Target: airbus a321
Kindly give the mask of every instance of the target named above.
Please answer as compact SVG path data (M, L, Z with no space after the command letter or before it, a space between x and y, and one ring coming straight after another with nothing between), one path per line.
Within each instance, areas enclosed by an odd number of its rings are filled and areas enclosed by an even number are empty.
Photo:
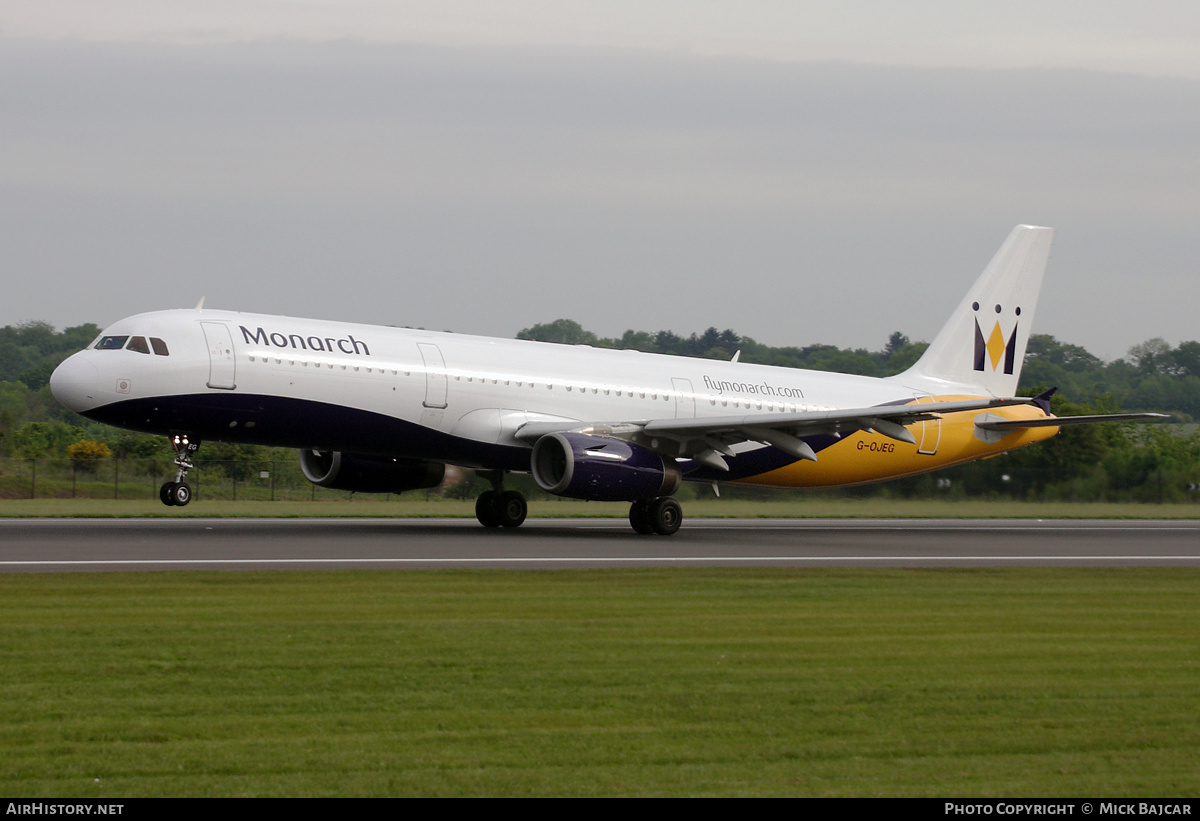
M1053 233L1048 227L1017 226L917 363L899 376L876 378L712 360L204 309L143 313L114 323L88 348L66 359L51 376L51 391L63 405L89 418L120 427L169 437L176 449L177 476L160 488L165 505L186 505L193 494L185 479L202 439L298 448L304 476L320 486L362 492L397 492L438 486L448 464L476 469L494 486L476 500L477 519L487 527L518 527L527 515L525 496L503 486L507 473L529 472L548 493L583 499L631 502L629 521L637 533L670 535L679 529L683 512L672 494L686 481L794 488L852 485L917 474L1009 451L1049 438L1064 424L1159 416L1131 414L1062 418L1051 416L1047 399L1014 397Z

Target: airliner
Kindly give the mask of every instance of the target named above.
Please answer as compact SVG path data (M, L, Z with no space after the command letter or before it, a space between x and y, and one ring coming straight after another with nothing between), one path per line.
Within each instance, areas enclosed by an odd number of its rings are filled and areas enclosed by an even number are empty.
M165 505L187 505L193 492L185 479L203 439L297 448L304 476L319 486L361 492L399 492L441 485L447 464L475 469L493 485L476 500L477 519L486 527L518 528L528 513L524 495L503 485L507 474L528 472L547 493L582 499L630 502L629 524L640 534L673 535L683 519L675 493L684 481L799 488L853 485L917 474L996 455L1050 438L1065 424L1156 418L1160 414L1117 414L1063 418L1050 415L1048 395L1028 399L1015 394L1054 231L1041 227L1016 227L918 362L900 375L878 378L723 361L206 309L147 312L113 323L86 349L68 358L52 373L51 391L63 405L93 420L170 438L176 452L177 475L160 488Z

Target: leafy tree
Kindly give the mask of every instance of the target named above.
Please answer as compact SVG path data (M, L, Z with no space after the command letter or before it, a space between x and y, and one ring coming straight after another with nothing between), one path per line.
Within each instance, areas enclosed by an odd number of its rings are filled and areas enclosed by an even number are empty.
M597 341L596 335L591 332L584 330L578 322L568 319L558 319L550 323L534 325L530 328L522 329L518 334L518 338L537 341L567 344L583 344L594 345Z
M49 385L50 376L62 359L56 356L55 358L45 358L23 371L18 377L19 381L23 383L32 391L36 391Z
M174 451L166 436L157 436L129 431L116 431L110 428L115 433L107 440L117 458L158 459L174 460Z
M1061 342L1053 336L1046 334L1032 334L1027 347L1026 358L1027 365L1032 361L1049 362L1071 371L1084 371L1097 369L1103 366L1102 361L1079 346Z
M899 331L895 331L889 337L888 342L884 350L884 356L889 359L901 350L911 344L910 339L905 335Z
M211 441L203 444L203 461L210 464L214 462L220 463L219 469L230 478L242 481L249 479L262 468L260 462L264 460L264 449L253 445Z
M635 350L652 353L656 353L660 351L655 344L653 335L647 332L643 331L626 330L623 335L612 347L628 350Z
M4 444L11 455L26 458L60 457L65 455L70 444L78 440L82 432L80 428L60 422L31 422L10 433L4 440Z
M1161 374L1170 372L1173 361L1169 344L1161 338L1156 337L1134 346L1129 349L1129 354L1139 371L1145 374Z
M1172 354L1174 370L1177 374L1184 376L1200 377L1200 342L1194 341L1187 341L1181 343Z
M684 342L683 338L671 331L667 330L660 330L654 336L654 342L657 350L662 353L673 355L685 355L682 349Z
M1194 431L1189 434L1181 433L1178 426L1158 425L1131 431L1126 447L1116 448L1105 457L1104 466L1113 495L1140 501L1182 501L1187 498L1187 484L1200 481L1200 433Z
M58 334L51 325L41 320L0 328L0 380L11 381L19 379L35 390L45 384L50 371L69 355L90 343L99 333L99 327L91 323L66 329Z
M928 343L920 342L915 344L905 335L897 331L891 334L883 352L881 356L881 368L887 372L893 374L903 372L916 363L928 347Z
M20 382L0 382L0 445L4 436L8 435L11 431L25 422L29 411L30 392L27 386Z
M95 470L96 464L99 460L110 458L112 453L107 445L88 439L84 439L71 444L67 449L67 455L78 469L89 472Z

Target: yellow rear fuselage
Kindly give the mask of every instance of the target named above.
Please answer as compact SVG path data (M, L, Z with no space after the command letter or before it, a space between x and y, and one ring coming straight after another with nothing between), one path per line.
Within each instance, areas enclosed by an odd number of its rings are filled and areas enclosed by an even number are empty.
M1059 431L1057 427L1028 428L1016 430L989 444L976 428L975 419L986 414L1007 419L1039 419L1046 417L1039 407L1019 405L999 409L948 414L937 420L920 422L909 427L917 440L916 444L905 443L873 432L861 431L850 434L819 452L817 462L800 460L781 468L736 481L737 484L774 487L828 487L860 484L914 475L1000 454L1051 438ZM977 398L955 395L933 397L922 401L952 401Z

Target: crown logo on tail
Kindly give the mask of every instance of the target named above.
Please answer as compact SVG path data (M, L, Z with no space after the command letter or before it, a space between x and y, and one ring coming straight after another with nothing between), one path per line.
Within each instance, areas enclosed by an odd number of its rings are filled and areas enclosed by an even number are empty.
M992 372L997 372L1003 359L1003 374L1013 375L1015 364L1018 323L1014 323L1010 333L1006 339L999 320L996 321L989 336L985 338L977 316L975 320L974 371L984 372L989 364ZM1002 310L1002 306L998 304L994 307L998 315ZM979 303L977 302L972 305L974 311L979 311ZM1018 317L1021 312L1019 306L1015 311Z
M1038 295L1052 239L1052 229L1023 225L1015 228L961 301L918 362L896 378L907 388L941 395L950 384L999 397L1012 395L1016 392L1035 315Z

